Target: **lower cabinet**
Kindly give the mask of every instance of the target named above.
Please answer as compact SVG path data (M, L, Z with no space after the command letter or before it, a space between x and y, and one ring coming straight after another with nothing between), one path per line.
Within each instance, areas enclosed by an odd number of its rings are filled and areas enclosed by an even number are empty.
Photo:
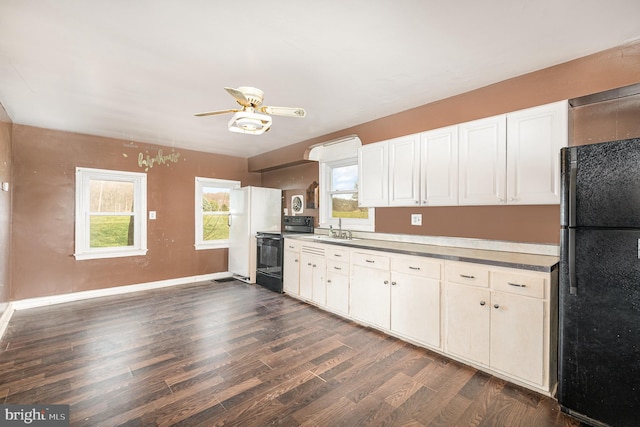
M440 306L441 302L441 275L442 263L431 261L422 257L399 257L393 256L391 260L391 268L390 329L401 335L433 348L441 348L440 320L441 316Z
M390 329L390 280L389 261L388 257L366 252L354 252L351 256L350 308L350 314L353 318L384 329Z
M550 357L551 318L549 309L551 297L550 275L546 273L524 273L519 270L481 267L476 264L448 263L444 309L446 314L445 331L445 352L473 363L480 364L541 389L548 391L555 368Z
M326 304L327 308L334 312L344 315L348 315L349 311L349 290L350 286L349 275L350 270L349 259L349 252L345 250L331 248L327 252L326 292Z
M549 273L407 255L327 244L293 242L285 245L284 274L284 292L336 313L390 333L543 393L550 394L556 382L556 365L555 352L557 312L557 272Z
M285 239L284 249L283 270L283 289L285 293L297 296L299 295L300 275L300 243L292 239Z
M303 244L301 248L300 259L300 297L322 305L326 305L326 285L325 280L326 272L325 245L311 245Z

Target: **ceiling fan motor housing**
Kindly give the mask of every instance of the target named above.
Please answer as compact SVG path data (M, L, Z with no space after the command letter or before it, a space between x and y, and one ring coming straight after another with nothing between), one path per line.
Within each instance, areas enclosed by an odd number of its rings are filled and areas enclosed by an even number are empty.
M237 90L241 92L250 104L255 107L261 105L263 101L264 96L264 92L262 90L252 87L238 87Z

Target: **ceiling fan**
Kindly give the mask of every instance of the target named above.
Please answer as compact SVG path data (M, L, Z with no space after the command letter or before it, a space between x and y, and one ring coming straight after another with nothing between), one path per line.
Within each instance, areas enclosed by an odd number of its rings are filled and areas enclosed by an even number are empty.
M306 116L306 111L302 108L262 106L264 94L262 90L252 87L240 87L236 88L225 87L224 89L231 94L242 108L240 109L230 109L206 112L196 113L197 117L230 113L235 113L228 123L228 129L233 132L240 133L258 135L264 133L270 129L272 122L270 115L276 115L301 118Z

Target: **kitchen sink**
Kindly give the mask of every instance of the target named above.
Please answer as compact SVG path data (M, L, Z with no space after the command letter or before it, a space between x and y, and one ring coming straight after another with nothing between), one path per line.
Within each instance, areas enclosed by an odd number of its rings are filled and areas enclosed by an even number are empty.
M314 235L313 237L309 237L310 240L319 241L335 242L342 243L347 243L355 241L360 240L359 238L355 238L349 239L334 237L326 235Z

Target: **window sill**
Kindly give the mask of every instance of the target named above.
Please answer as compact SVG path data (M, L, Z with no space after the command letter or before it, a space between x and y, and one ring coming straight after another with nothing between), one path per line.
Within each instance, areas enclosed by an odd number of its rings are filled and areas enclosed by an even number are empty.
M199 243L194 245L195 249L198 250L220 249L228 248L229 246L228 242L224 242L226 243Z
M129 257L134 256L144 256L148 253L147 249L136 249L132 250L106 251L97 252L83 253L75 253L74 256L76 260L102 259L107 258Z

